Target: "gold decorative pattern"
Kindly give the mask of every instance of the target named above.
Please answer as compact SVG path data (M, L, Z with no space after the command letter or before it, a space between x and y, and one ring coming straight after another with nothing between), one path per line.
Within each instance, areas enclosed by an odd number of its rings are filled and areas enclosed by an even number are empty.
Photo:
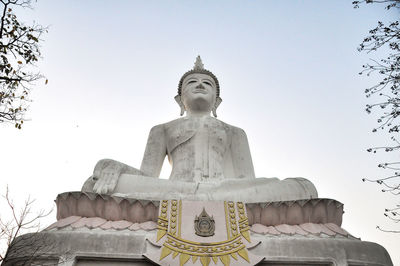
M180 266L184 265L190 258L191 256L187 254L181 253L179 260L180 262Z
M249 224L247 216L245 212L245 207L243 203L241 202L237 202L236 204L239 216L239 222L238 220L239 225L239 229L241 234L249 243L251 242L250 238L249 229Z
M174 251L184 252L186 254L197 256L214 256L227 255L236 252L241 249L245 247L240 236L238 236L233 239L228 240L219 242L207 243L195 242L179 238L169 233L168 234L164 246Z
M192 262L195 263L199 257L203 265L209 265L204 263L211 261L210 258L216 263L220 260L225 265L230 265L230 256L236 260L238 260L238 255L249 262L248 253L239 234L234 238L226 241L210 243L201 243L182 239L172 234L168 233L167 238L163 245L160 258L161 260L171 254L176 257L178 253L182 255L179 257L180 265L184 265L192 256Z
M163 200L160 205L160 216L158 217L157 226L158 230L157 231L157 242L167 233L168 227L167 210L168 212L168 200Z
M219 260L225 266L229 266L232 259L238 261L239 257L249 263L250 262L247 250L243 238L250 242L249 228L248 221L245 211L245 206L242 202L235 203L231 201L224 202L226 228L227 236L227 240L216 242L207 243L203 242L196 242L181 238L182 210L182 200L163 200L160 205L160 215L158 219L158 223L157 242L166 235L161 250L160 261L171 255L172 259L178 257L180 266L184 265L191 261L194 264L199 260L202 266L209 266L211 262L217 265ZM170 205L170 210L167 209ZM168 210L169 212L169 220L168 217Z
M172 235L176 235L177 229L177 221L178 205L178 201L176 200L171 200L171 204L170 221L170 226L169 231Z
M182 200L179 200L178 211L178 237L181 237L181 232L182 216Z
M231 237L230 232L229 219L228 204L226 201L224 201L225 215L226 228L227 232L227 239L230 239Z
M200 260L202 264L202 266L207 266L209 265L211 260L210 257L201 257Z
M229 225L231 236L232 237L234 237L238 235L237 228L236 215L234 205L235 204L231 201L230 201L226 204L228 204L229 216Z

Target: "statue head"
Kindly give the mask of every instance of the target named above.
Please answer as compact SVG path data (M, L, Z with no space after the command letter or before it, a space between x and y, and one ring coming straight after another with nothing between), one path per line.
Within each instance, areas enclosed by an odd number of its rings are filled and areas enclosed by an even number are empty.
M179 81L178 90L178 94L175 99L181 108L181 115L183 115L185 111L195 108L196 109L204 109L200 111L212 111L214 116L217 117L216 110L222 101L223 100L219 97L220 89L218 80L216 77L211 71L204 69L200 56L198 56L193 69L185 73Z

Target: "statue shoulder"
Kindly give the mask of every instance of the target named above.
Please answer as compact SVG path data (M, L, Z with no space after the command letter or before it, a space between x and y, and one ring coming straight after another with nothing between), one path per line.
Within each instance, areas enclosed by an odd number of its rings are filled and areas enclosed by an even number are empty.
M231 125L220 120L213 118L216 120L225 128L225 130L234 136L246 136L246 134L244 130L238 127Z
M182 118L175 119L171 121L167 122L163 124L160 124L164 126L164 128L168 128L175 127L187 120L185 117L180 117Z
M164 135L165 129L165 124L158 124L160 125L156 125L151 128L149 135L152 136L159 136Z
M159 132L163 132L167 129L173 128L177 126L181 123L183 122L184 118L179 118L168 122L156 125L152 127L150 132L155 132L153 133Z

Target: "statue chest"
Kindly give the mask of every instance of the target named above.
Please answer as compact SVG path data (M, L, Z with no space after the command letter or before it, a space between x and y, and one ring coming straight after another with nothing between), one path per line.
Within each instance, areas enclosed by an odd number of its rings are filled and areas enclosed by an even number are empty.
M229 131L226 125L215 119L195 120L187 119L189 120L182 120L182 122L173 126L166 126L165 130L166 134L167 150L169 154L172 154L177 147L185 144L193 147L190 148L200 149L207 147L222 155L226 150L229 145Z
M209 178L221 178L223 175L223 164L225 155L230 145L229 131L224 124L216 120L194 121L191 123L183 123L173 128L167 128L166 132L167 144L167 151L173 163L172 179L184 179L189 181L193 180L204 181Z

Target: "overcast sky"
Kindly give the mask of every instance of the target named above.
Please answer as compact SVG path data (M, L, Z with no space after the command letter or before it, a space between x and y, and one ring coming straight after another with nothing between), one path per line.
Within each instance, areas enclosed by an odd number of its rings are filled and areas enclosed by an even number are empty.
M366 152L367 147L389 143L386 135L370 133L377 116L365 114L364 107L368 101L363 94L364 89L376 83L377 77L366 78L358 75L362 65L375 55L358 53L356 47L378 20L393 20L399 15L398 11L387 11L380 5L363 6L354 10L350 1L163 1L41 0L36 3L34 10L15 10L24 21L49 25L49 33L43 37L42 48L43 59L38 65L49 80L48 85L38 84L31 95L33 101L22 130L17 130L11 125L0 124L1 151L0 156L0 186L2 190L8 184L14 198L20 200L29 195L37 200L38 208L51 208L58 193L78 190L90 175L98 159L111 158L139 168L148 134L152 126L175 119L179 116L179 108L172 98L176 95L178 82L183 73L192 68L196 56L200 54L206 67L219 78L223 102L218 110L218 119L242 128L247 132L257 177L306 177L316 185L320 198L332 198L344 203L345 211L342 227L363 240L377 242L387 248L395 264L400 264L400 236L381 232L376 229L377 224L390 230L397 227L383 216L383 210L399 202L398 197L380 192L381 187L375 184L360 182L363 177L376 177L384 175L375 165L386 159L385 155L372 155ZM170 166L166 165L161 175L168 178ZM55 221L55 213L43 222L49 224Z

